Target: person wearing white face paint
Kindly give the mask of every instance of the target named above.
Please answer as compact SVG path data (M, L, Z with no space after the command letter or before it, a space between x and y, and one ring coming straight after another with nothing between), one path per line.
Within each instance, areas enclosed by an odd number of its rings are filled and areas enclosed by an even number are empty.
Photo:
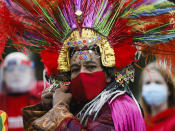
M3 63L2 62L1 71L1 81L0 83L2 83L0 97L1 102L0 103L0 109L4 110L8 115L8 123L9 131L24 131L23 126L22 114L21 109L26 106L35 104L39 102L40 100L41 91L43 90L43 85L42 81L38 82L35 80L34 63L27 56L22 53L18 52L14 52L6 56Z
M168 75L168 72L164 66L162 67L156 62L149 64L143 71L141 75L140 83L140 87L142 87L141 98L141 102L144 109L145 117L146 127L148 131L174 131L175 129L175 110L174 106L175 106L174 88L173 81L172 81L170 73Z

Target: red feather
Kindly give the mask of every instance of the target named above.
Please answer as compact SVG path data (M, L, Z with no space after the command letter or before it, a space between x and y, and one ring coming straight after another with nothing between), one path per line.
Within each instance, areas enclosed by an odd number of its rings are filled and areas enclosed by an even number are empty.
M37 13L33 8L34 4L33 4L32 0L28 0L28 2L25 0L11 0L16 3L26 10L26 9L32 13L30 14L34 14L37 15Z
M133 62L135 62L134 58L135 58L136 51L137 51L133 43L133 41L130 30L131 30L131 27L126 25L126 24L128 21L124 19L118 19L114 25L113 28L110 33L108 37L108 39L110 42L110 43L114 48L116 64L116 68L121 69L125 67Z
M144 45L142 48L142 52L145 57L150 58L148 57L152 55L156 57L159 62L162 62L162 66L164 63L164 61L166 61L167 71L170 70L172 74L173 77L175 74L175 70L174 72L175 66L175 40L171 41L170 42L165 44L165 43L158 44L153 46L148 45ZM160 64L161 66L161 63Z
M59 73L58 68L58 57L59 55L58 50L52 47L51 49L51 47L42 51L41 52L40 56L41 56L43 64L44 63L47 73L49 76L53 74L57 74Z
M115 57L116 68L119 69L121 69L125 67L133 62L135 62L137 61L133 59L135 59L135 55L137 50L134 45L129 44L133 42L133 40L131 38L130 39L126 39L120 44L122 45L118 47L114 47Z
M160 26L162 26L169 23L169 22L173 20L174 21L175 14L162 14L164 15L156 16L152 16L151 18L149 17L142 17L138 19L134 20L131 20L127 23L132 23L133 28L132 29L133 32L140 33L156 28ZM172 26L174 25L170 25L167 27L169 30L175 27Z
M118 19L115 23L108 37L108 39L110 42L112 46L117 46L115 45L120 46L117 44L122 44L122 41L126 39L131 37L131 27L126 25L126 23L129 21L125 19ZM133 43L132 41L131 45Z
M0 16L0 46L1 44L0 51L0 55L1 57L4 51L5 44L7 41L7 39L11 39L10 38L15 41L17 39L15 38L17 34L19 35L23 34L24 30L24 28L23 24L22 24L18 21L16 20L20 18L19 17L15 15L10 13L10 12L7 8L5 4L1 2L0 9L0 13L1 11Z

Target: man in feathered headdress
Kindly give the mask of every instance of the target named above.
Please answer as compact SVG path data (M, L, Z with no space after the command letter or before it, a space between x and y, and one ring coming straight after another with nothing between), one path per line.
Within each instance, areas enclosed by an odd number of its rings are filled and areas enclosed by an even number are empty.
M173 4L169 3L165 4L154 5L155 0L72 0L53 0L49 1L45 0L4 0L5 2L0 15L1 22L3 26L0 26L0 30L2 47L4 47L7 39L11 39L15 44L16 48L28 49L32 51L39 51L46 68L49 77L48 81L52 86L43 91L41 104L30 107L24 108L23 112L24 124L26 130L100 130L144 131L145 127L140 108L137 102L129 89L129 82L134 80L134 70L132 63L137 61L140 55L140 50L146 57L150 54L154 54L159 58L167 61L167 64L173 69L172 60L174 59L172 49L175 49L173 41L175 37L173 20L175 8Z

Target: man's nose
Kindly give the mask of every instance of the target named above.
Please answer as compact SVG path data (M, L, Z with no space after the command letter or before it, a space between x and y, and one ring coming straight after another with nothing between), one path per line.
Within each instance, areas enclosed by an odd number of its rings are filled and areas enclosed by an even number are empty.
M87 71L85 67L86 66L81 66L80 73L87 72Z

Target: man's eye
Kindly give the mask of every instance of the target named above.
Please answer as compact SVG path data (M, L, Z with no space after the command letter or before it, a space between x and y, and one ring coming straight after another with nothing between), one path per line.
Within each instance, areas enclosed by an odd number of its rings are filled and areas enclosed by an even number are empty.
M91 66L87 66L87 69L91 70L96 68L96 66L92 65Z
M72 69L71 72L74 73L79 72L79 71L78 67L77 69Z

